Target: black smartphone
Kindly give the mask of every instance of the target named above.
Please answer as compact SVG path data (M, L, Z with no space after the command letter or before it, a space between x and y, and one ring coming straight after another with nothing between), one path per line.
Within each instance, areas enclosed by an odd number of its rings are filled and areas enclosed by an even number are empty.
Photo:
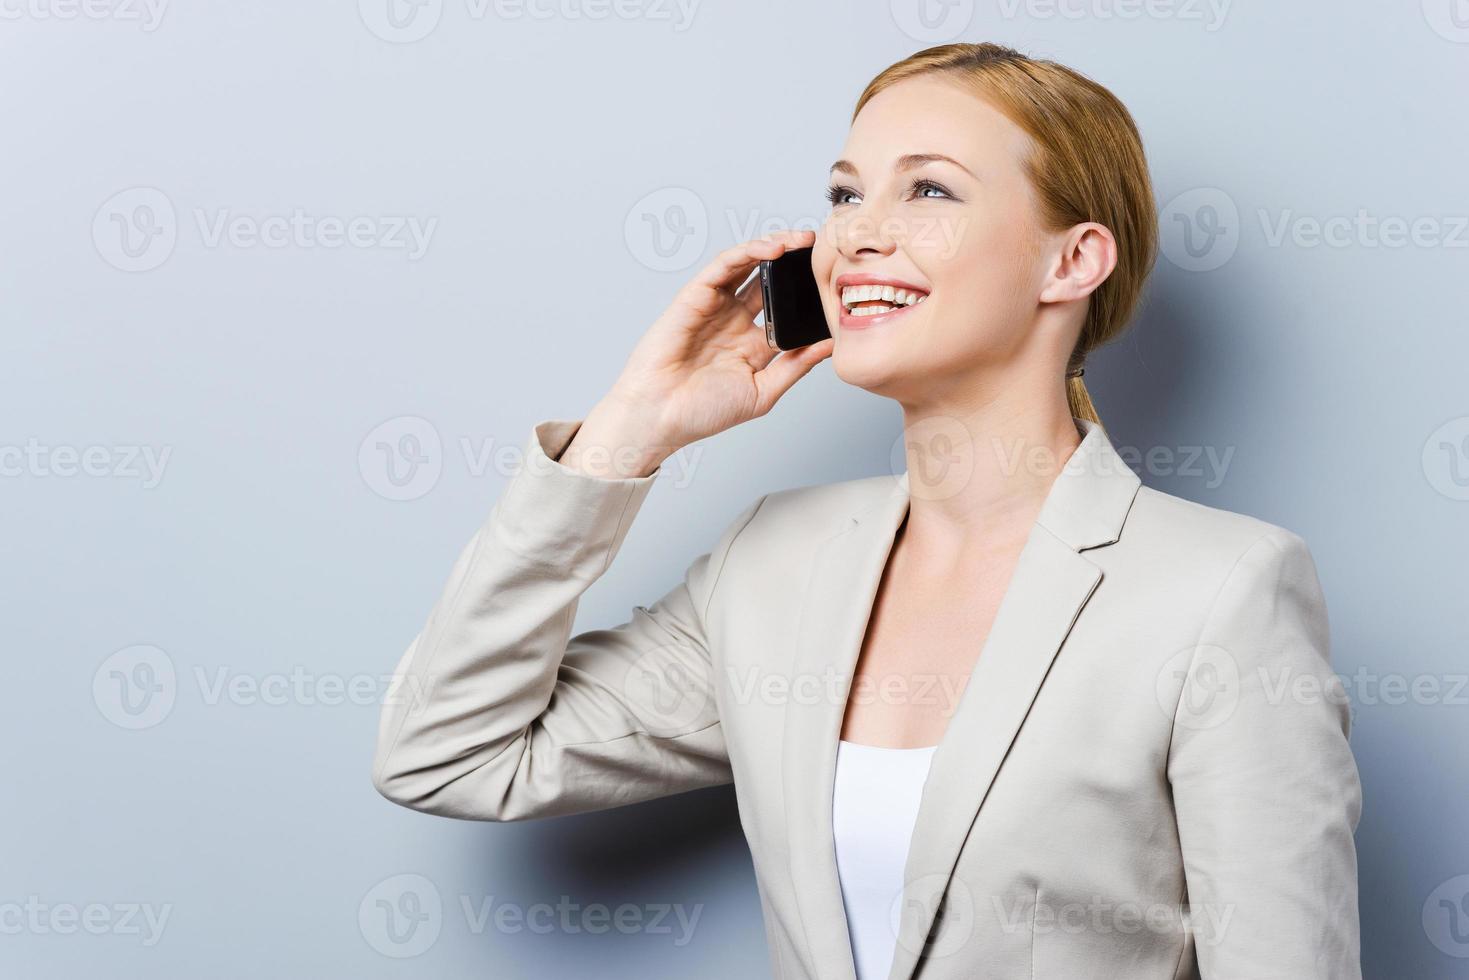
M813 248L807 247L786 251L776 259L761 261L759 267L764 307L764 323L767 342L770 347L782 350L798 349L831 337L811 263Z

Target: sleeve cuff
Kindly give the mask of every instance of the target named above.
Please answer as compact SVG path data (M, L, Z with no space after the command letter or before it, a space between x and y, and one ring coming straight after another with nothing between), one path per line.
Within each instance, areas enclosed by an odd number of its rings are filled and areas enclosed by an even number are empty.
M512 478L495 509L492 523L501 542L529 560L560 566L566 573L597 576L610 564L662 467L643 477L616 478L592 476L557 461L585 420L550 419L535 423L526 443L523 466Z

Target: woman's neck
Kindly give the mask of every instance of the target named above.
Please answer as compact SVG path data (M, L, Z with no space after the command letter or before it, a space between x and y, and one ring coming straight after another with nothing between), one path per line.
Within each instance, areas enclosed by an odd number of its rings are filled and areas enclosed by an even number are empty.
M1070 413L1063 382L1058 380L1045 397L1023 397L1023 385L979 403L904 405L904 441L910 493L909 511L903 530L905 546L931 556L937 565L958 564L961 555L1023 543L1056 477L1083 438Z

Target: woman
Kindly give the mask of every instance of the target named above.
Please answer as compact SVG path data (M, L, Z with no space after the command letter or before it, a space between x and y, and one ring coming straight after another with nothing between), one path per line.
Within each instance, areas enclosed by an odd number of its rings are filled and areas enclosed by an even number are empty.
M952 44L920 52L879 74L859 99L821 233L790 233L730 248L688 285L635 348L616 384L585 418L536 424L524 466L458 562L443 596L400 665L428 702L384 706L373 782L393 802L446 817L505 821L605 808L733 780L757 875L776 977L1086 978L1250 980L1360 977L1354 832L1362 805L1344 701L1329 663L1326 611L1309 548L1290 530L1141 487L1100 426L1080 377L1086 354L1123 331L1155 255L1155 211L1142 145L1128 111L1105 89L1066 68L990 44ZM568 636L578 597L611 563L663 460L679 448L760 415L826 356L842 380L896 400L904 410L907 472L765 494L742 512L672 591L622 625ZM760 292L740 285L759 261L808 244L834 339L775 357L755 324Z

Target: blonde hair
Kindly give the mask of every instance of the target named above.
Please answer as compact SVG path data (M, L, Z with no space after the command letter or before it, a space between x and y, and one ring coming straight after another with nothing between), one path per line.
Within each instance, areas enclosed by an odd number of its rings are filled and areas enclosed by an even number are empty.
M1128 110L1108 89L1072 69L1052 61L1030 58L1008 47L991 43L955 43L928 48L888 67L869 83L856 104L853 119L876 94L907 78L944 73L969 86L1030 136L1034 150L1024 167L1037 196L1043 224L1055 232L1087 221L1103 225L1113 233L1118 249L1117 266L1091 296L1084 324L1067 366L1068 374L1080 369L1090 351L1117 338L1124 331L1140 297L1157 253L1157 215L1151 182L1140 135ZM1068 401L1073 415L1101 423L1081 376L1066 379Z

